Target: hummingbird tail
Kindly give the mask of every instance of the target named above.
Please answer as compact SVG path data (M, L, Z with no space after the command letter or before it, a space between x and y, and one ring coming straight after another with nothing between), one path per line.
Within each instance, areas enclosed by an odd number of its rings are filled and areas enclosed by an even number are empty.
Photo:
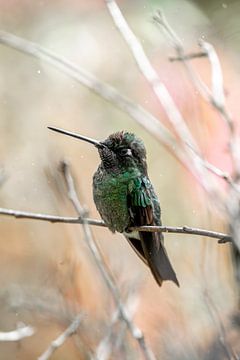
M158 233L142 232L140 235L143 251L148 264L155 279L160 287L163 281L169 280L174 282L178 287L180 286L175 272L172 266L170 261L163 243L163 238L162 234Z
M169 259L165 248L163 242L163 238L162 234L158 233L143 232L133 233L129 232L124 234L129 243L134 250L141 259L150 269L155 279L159 286L161 286L163 281L169 280L174 282L178 287L180 286L177 278Z

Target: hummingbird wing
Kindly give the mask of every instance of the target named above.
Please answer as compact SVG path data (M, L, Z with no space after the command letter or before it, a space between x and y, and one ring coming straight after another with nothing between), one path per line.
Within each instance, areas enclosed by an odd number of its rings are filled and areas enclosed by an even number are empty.
M154 232L138 232L137 236L133 234L133 239L129 233L128 240L131 245L143 261L149 266L154 277L158 284L161 286L162 282L166 280L171 280L178 286L180 286L175 273L169 259L163 243L163 237L162 233ZM160 214L160 207L156 195L150 182L147 177L133 179L129 186L128 203L129 211L132 222L132 226L155 225L161 225Z

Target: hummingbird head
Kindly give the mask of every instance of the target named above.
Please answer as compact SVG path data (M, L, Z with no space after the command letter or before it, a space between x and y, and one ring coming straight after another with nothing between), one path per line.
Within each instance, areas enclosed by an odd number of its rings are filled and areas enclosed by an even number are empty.
M136 167L145 172L147 168L146 161L146 150L143 141L137 137L135 134L124 131L120 131L112 134L105 140L100 143L104 146L97 148L104 166L111 167L113 165L121 169L125 169L131 167ZM110 162L111 164L107 164Z
M124 131L117 132L112 134L106 139L103 141L98 141L78 134L61 129L53 127L47 127L51 130L88 142L92 144L97 148L104 168L110 171L127 169L132 167L136 167L142 172L146 173L147 169L146 158L146 150L143 142L141 139L137 138L135 134Z

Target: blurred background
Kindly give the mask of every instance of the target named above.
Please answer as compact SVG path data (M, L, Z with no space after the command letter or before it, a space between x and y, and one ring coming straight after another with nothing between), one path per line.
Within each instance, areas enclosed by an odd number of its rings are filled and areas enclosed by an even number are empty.
M187 225L228 232L227 219L220 215L196 181L162 145L129 116L50 65L6 46L0 45L0 181L0 207L65 216L77 216L67 197L66 189L58 168L62 158L70 162L83 205L88 208L91 217L99 218L92 199L92 176L100 161L95 149L87 144L47 131L47 125L60 127L101 140L117 130L127 130L135 133L144 140L147 149L149 174L161 202L163 224L175 226ZM19 322L34 326L37 333L19 342L0 342L0 359L36 359L69 324L73 315L83 311L84 318L77 333L55 352L51 359L89 359L109 329L114 306L111 296L98 271L84 241L81 226L1 217L0 224L0 331L15 330ZM158 359L230 359L226 350L228 346L239 352L239 332L235 320L237 297L229 244L218 245L216 240L188 235L165 234L165 244L181 284L180 290L169 281L159 288L148 270L136 256L121 234L112 235L106 228L92 227L94 236L125 300L130 296L134 320L144 333ZM132 29L142 44L148 56L186 120L195 138L208 160L225 171L232 170L227 147L228 141L226 127L217 113L203 100L189 80L181 63L168 61L168 56L174 55L174 50L152 20L153 12L160 7L182 41L187 52L198 51L197 41L201 38L213 44L219 56L223 68L225 92L229 108L235 120L239 112L239 60L240 28L239 21L240 1L209 1L119 0L118 4ZM166 114L156 99L152 90L138 70L130 52L115 26L103 0L28 1L0 0L0 19L2 29L46 47L116 88L123 94L152 113L163 123L167 124ZM115 344L121 330L119 323L113 331L111 359L141 359L141 353L128 332L124 330L120 344ZM210 84L210 70L207 58L193 60L194 67L206 82ZM224 196L227 188L218 180ZM226 334L225 344L222 340L222 325Z

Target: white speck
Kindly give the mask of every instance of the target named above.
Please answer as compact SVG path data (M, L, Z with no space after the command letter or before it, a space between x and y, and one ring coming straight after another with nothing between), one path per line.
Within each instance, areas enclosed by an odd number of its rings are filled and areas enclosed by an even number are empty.
M202 35L201 38L204 39L205 39L205 35Z
M40 74L41 72L41 70L37 70L37 73Z
M226 3L222 3L222 6L225 10L227 8L227 4Z

